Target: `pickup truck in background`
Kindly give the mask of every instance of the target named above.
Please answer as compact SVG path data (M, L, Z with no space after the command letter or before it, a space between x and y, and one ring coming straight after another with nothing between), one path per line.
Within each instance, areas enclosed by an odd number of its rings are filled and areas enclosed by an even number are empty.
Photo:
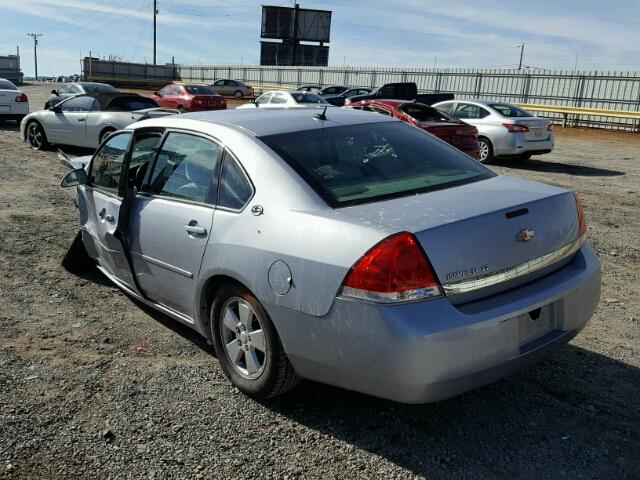
M436 103L454 99L453 93L444 93L418 94L417 85L413 82L405 82L403 83L391 83L380 86L367 95L359 95L348 98L345 102L345 106L365 100L380 99L411 100L415 100L419 103L427 105L431 105Z

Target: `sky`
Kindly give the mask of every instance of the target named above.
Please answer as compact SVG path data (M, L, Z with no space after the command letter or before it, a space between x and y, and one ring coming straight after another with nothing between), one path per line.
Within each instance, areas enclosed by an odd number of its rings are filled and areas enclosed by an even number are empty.
M513 67L518 65L521 44L525 44L524 65L533 68L593 70L640 70L640 0L634 0L333 0L299 1L301 7L333 10L332 18L329 65L448 68ZM39 75L80 74L80 58L91 51L94 56L116 56L125 61L152 62L152 18L153 0L0 0L0 55L14 54L18 45L22 58L22 69L27 77L34 74L33 40L27 33L42 33L38 44ZM172 62L187 64L259 64L261 4L291 6L293 2L244 0L158 0L157 35L158 63Z

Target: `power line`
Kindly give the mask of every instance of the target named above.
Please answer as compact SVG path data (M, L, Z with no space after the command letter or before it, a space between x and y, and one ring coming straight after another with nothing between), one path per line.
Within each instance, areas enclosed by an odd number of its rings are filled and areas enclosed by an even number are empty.
M28 33L27 35L32 37L34 41L34 54L35 74L35 78L37 82L38 76L38 70L37 53L38 37L43 37L42 33L37 34L33 33Z

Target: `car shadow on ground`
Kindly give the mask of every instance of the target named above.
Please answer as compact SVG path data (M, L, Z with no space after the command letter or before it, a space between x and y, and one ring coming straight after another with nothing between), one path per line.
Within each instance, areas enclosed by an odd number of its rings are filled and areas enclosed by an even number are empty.
M12 131L19 132L19 125L18 125L13 121L3 121L5 122L0 122L0 131Z
M531 159L524 161L517 159L498 159L494 161L494 165L515 169L533 171L553 173L561 173L578 176L602 176L607 177L625 175L626 172L586 166L540 160L536 159Z
M266 407L301 424L393 462L417 475L433 478L553 478L573 472L579 477L624 478L640 473L640 448L633 439L640 435L637 392L640 387L640 370L596 353L573 346L565 346L544 361L496 383L443 402L421 405L403 405L307 381L285 396L263 403Z

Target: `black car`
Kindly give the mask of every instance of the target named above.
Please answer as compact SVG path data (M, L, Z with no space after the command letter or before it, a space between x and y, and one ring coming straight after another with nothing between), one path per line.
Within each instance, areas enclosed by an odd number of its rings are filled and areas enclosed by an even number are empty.
M50 96L45 104L45 109L55 105L68 98L81 94L119 93L118 89L108 84L93 82L69 82L64 84L58 90L52 90Z
M329 96L324 96L324 99L331 104L337 106L341 107L345 105L346 99L356 96L365 95L369 94L372 90L370 88L362 87L355 87L347 90L337 95Z

